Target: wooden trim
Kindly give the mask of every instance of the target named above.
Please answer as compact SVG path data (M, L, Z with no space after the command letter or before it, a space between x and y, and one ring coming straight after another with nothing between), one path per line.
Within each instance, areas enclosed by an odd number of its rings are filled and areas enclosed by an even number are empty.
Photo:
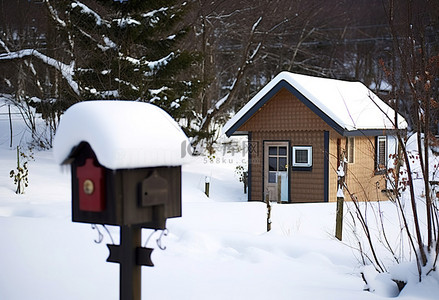
M291 171L292 173L291 167L292 163L291 142L292 141L288 140L288 154L287 159L288 159L287 163L288 167L288 196L287 203L291 203L291 189L292 183L291 185L292 176Z
M329 202L329 150L329 131L324 131L324 184L324 202Z
M262 158L261 162L262 168L262 173L261 177L262 183L262 190L261 188L262 196L262 201L265 201L266 197L265 188L265 182L264 178L265 170L265 140L263 140L262 143L261 148L262 146Z
M352 131L345 130L343 134L342 135L346 137L364 136L366 137L381 136L385 136L391 134L393 134L398 131L394 129L360 129L358 130L350 130Z
M252 184L252 157L251 152L248 148L248 170L247 185L247 189L248 201L252 200L251 199ZM249 132L248 135L248 143L252 142L252 132ZM249 144L248 147L250 146Z

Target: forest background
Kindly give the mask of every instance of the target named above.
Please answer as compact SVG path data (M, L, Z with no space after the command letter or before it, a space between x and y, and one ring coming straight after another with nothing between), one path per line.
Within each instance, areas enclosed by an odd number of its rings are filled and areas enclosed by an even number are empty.
M50 148L61 114L71 105L80 101L95 99L127 99L154 103L169 112L181 125L195 146L200 144L210 147L220 135L219 128L262 87L279 72L285 70L298 73L331 78L361 81L402 114L408 121L411 129L433 134L438 134L439 38L439 2L426 0L339 0L335 1L305 0L206 1L202 0L179 1L99 0L70 1L66 0L0 0L0 94L20 109L38 146ZM46 128L36 128L35 113L41 113L46 121ZM429 118L419 119L425 112Z

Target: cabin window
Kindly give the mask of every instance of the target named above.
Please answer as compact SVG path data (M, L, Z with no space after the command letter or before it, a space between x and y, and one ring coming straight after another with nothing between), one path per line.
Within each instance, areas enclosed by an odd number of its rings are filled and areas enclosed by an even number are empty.
M376 170L378 171L382 171L386 169L387 165L387 140L386 136L378 136L376 139Z
M348 137L347 140L347 159L348 163L354 163L355 144L355 138L353 137Z
M293 146L293 167L311 167L312 165L312 147L310 146Z
M268 176L268 182L271 183L276 183L276 177L277 172L283 172L287 171L288 166L288 162L287 147L285 146L269 146L268 149L268 167L269 171Z

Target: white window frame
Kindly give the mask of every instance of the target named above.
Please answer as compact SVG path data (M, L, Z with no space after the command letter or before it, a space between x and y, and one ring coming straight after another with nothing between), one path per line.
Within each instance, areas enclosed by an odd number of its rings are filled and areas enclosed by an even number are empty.
M377 136L376 149L376 170L378 171L382 171L387 169L387 137L385 136ZM380 160L379 162L380 154L380 142L381 142L384 141L384 152L385 150L384 157L384 164L381 168L380 165Z
M295 167L311 167L312 165L312 146L293 146L292 149L292 166ZM307 163L304 163L296 162L296 150L306 150L308 154L307 157Z

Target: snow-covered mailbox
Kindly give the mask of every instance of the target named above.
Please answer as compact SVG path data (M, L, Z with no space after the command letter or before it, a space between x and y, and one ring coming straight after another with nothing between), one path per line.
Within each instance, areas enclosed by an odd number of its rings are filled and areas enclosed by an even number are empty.
M165 229L167 218L181 216L181 166L188 157L182 157L181 147L188 144L187 138L179 126L166 112L154 105L139 102L125 101L89 101L75 104L66 111L61 120L54 142L54 152L56 160L61 164L70 164L72 177L72 221L79 222L116 225L120 226L120 245L107 245L110 253L107 261L120 264L120 299L141 300L141 266L153 266L150 255L153 249L141 246L141 228Z
M117 225L137 225L144 228L164 229L166 219L181 216L181 166L185 159L181 154L181 144L187 141L187 137L175 121L163 110L151 104L129 101L88 101L76 104L69 108L63 116L56 134L54 146L54 153L58 163L71 165L72 185L72 220L76 222Z

